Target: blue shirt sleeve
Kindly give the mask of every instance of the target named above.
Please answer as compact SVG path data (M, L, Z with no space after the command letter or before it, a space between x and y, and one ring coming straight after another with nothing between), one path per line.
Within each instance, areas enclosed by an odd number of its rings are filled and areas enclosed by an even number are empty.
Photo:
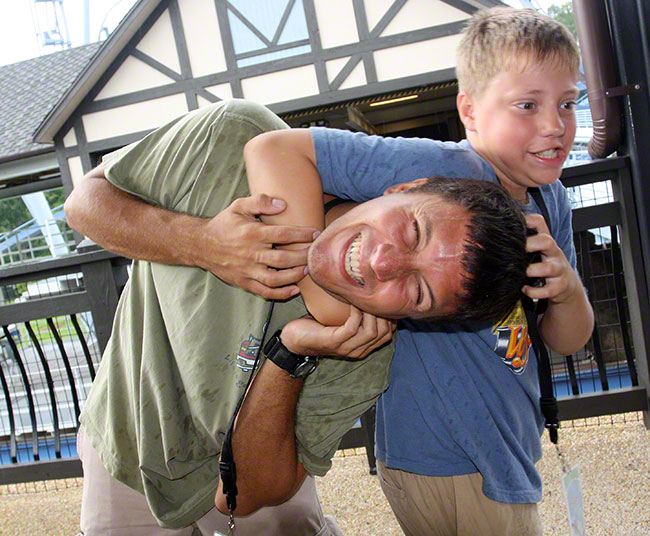
M382 195L387 188L396 184L434 175L452 177L473 178L496 181L496 177L488 164L465 143L445 142L419 138L394 138L369 135L342 130L315 127L311 130L316 156L317 168L322 180L324 191L344 199L363 201Z

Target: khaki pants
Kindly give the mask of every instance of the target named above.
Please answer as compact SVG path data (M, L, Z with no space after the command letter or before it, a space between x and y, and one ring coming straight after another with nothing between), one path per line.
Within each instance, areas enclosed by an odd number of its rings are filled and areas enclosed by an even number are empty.
M227 535L228 517L214 508L191 526L181 529L168 529L159 526L152 514L143 495L113 478L104 467L99 457L81 428L77 440L78 453L82 461L84 477L80 524L81 534L88 536L191 536L196 529L202 536L213 536L214 530ZM248 516L236 518L236 536L343 536L334 519L323 514L317 497L314 478L308 476L299 490L292 498L281 505L263 508Z
M378 460L377 465L380 484L403 531L408 536L542 536L542 526L535 503L521 504L500 503L487 498L482 491L482 476L478 473L448 477L434 477L415 474L399 470L387 468L385 464Z

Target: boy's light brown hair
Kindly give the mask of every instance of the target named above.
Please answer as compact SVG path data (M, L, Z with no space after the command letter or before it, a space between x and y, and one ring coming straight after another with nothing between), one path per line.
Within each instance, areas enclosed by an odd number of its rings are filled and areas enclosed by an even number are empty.
M580 58L577 45L573 36L564 25L541 13L531 9L519 9L504 7L500 7L477 11L468 22L458 48L456 72L460 90L479 98L491 80L500 72L520 65L521 61L531 61L535 63L549 63L559 68L567 67L574 74L577 81Z

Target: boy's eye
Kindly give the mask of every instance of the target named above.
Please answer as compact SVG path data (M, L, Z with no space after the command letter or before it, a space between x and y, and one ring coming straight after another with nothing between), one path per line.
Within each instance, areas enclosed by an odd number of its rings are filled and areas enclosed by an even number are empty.
M562 104L562 108L566 109L567 110L574 110L577 104L575 101L570 101Z
M535 104L531 102L524 102L522 103L518 103L516 106L521 109L526 110L531 110L535 108Z

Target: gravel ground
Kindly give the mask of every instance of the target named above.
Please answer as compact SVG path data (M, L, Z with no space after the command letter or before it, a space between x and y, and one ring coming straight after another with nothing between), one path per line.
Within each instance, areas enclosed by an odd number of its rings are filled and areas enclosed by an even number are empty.
M577 421L563 425L560 431L561 451L568 467L580 463L587 535L592 536L650 536L650 432L645 428L638 413L610 417ZM334 515L346 536L399 536L401 532L379 487L376 477L370 475L363 449L340 452L334 460L333 468L326 477L316 480L325 512ZM15 536L76 536L81 494L81 478L13 486L0 486L0 535ZM543 441L544 455L538 466L544 482L544 496L540 508L546 536L565 536L570 534L561 483L562 465L555 448L545 436Z

